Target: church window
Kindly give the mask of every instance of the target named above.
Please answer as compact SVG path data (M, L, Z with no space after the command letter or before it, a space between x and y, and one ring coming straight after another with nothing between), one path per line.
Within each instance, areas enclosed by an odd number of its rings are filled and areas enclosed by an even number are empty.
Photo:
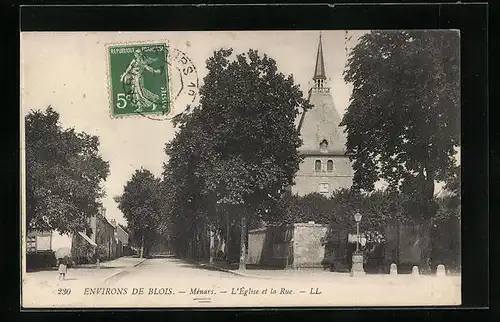
M321 160L316 160L315 163L315 171L321 171L322 163L321 165Z
M333 160L328 160L327 163L327 171L329 172L333 172Z
M321 140L320 147L320 151L324 153L328 152L328 142L325 138L322 142Z

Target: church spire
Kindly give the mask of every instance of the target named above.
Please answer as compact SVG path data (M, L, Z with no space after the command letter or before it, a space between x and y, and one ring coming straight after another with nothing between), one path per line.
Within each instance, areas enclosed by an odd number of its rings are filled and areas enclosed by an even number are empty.
M313 79L314 80L317 87L319 87L319 80L326 80L326 76L324 62L322 46L322 41L321 32L320 34L319 43L318 47L317 54L315 69Z

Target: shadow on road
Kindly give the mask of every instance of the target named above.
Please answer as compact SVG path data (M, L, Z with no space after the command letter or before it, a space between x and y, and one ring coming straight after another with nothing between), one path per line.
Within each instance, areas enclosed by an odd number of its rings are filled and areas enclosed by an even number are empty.
M129 266L120 265L110 266L102 265L101 263L101 265L99 268L95 265L83 266L78 266L70 268L72 269L77 269L75 270L82 269L101 269L99 270L108 269L115 269L126 268Z
M203 270L218 271L218 269L212 267L206 266L200 266L199 264L183 263L178 265L179 267L195 269Z
M152 256L151 254L151 258L170 258L175 259L175 256L170 254L153 254Z
M221 271L220 268L217 268L207 264L207 263L198 262L194 262L184 259L182 259L176 258L171 261L173 262L177 262L178 267L208 271Z
M46 267L44 268L27 268L26 271L28 273L36 272L49 271L56 271L59 269L56 267Z

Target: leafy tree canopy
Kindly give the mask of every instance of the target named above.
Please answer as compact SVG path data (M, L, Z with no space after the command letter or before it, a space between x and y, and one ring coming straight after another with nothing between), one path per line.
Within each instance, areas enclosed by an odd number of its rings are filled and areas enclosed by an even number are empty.
M235 59L229 59L233 51L220 49L207 62L208 73L200 90L200 106L194 108L189 115L183 115L174 120L180 130L175 138L167 147L166 151L170 158L165 168L165 183L170 187L169 180L176 182L177 193L189 203L210 204L212 208L219 204L244 204L255 209L259 207L262 200L276 200L288 185L292 184L301 159L297 150L301 143L294 121L300 108L309 107L298 86L294 84L292 76L286 77L277 70L276 62L266 55L260 56L257 51L251 50L246 54L237 55Z
M59 114L49 106L45 112L39 111L32 111L25 117L26 167L26 200L27 210L26 214L28 229L39 230L56 230L62 233L67 233L85 230L88 226L87 219L98 212L101 205L101 199L104 195L101 184L107 177L109 173L109 164L101 158L99 151L99 138L83 132L77 132L73 129L63 129L59 122Z
M350 55L347 69L344 74L345 80L353 85L353 90L350 103L341 125L345 125L347 133L347 150L353 161L355 188L373 191L376 180L383 179L388 182L390 189L414 193L422 206L421 212L428 218L433 214L432 202L435 180L448 180L454 176L456 148L460 145L460 116L459 93L460 89L459 62L459 34L454 31L409 31L381 32L375 31L362 36Z
M140 168L133 173L132 177L125 185L123 194L115 199L119 208L124 215L127 221L127 229L131 234L131 239L134 244L140 246L144 240L144 245L149 245L154 241L158 234L158 228L162 221L162 207L161 180L157 178L148 170Z

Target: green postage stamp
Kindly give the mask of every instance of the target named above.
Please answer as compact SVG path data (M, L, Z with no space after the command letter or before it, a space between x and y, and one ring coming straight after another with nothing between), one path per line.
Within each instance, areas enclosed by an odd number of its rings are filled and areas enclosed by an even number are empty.
M134 114L153 114L157 113L166 114L170 113L170 103L168 65L167 61L168 53L168 47L166 43L153 43L149 44L134 44L114 45L108 47L109 61L109 71L110 91L113 116L124 116Z

